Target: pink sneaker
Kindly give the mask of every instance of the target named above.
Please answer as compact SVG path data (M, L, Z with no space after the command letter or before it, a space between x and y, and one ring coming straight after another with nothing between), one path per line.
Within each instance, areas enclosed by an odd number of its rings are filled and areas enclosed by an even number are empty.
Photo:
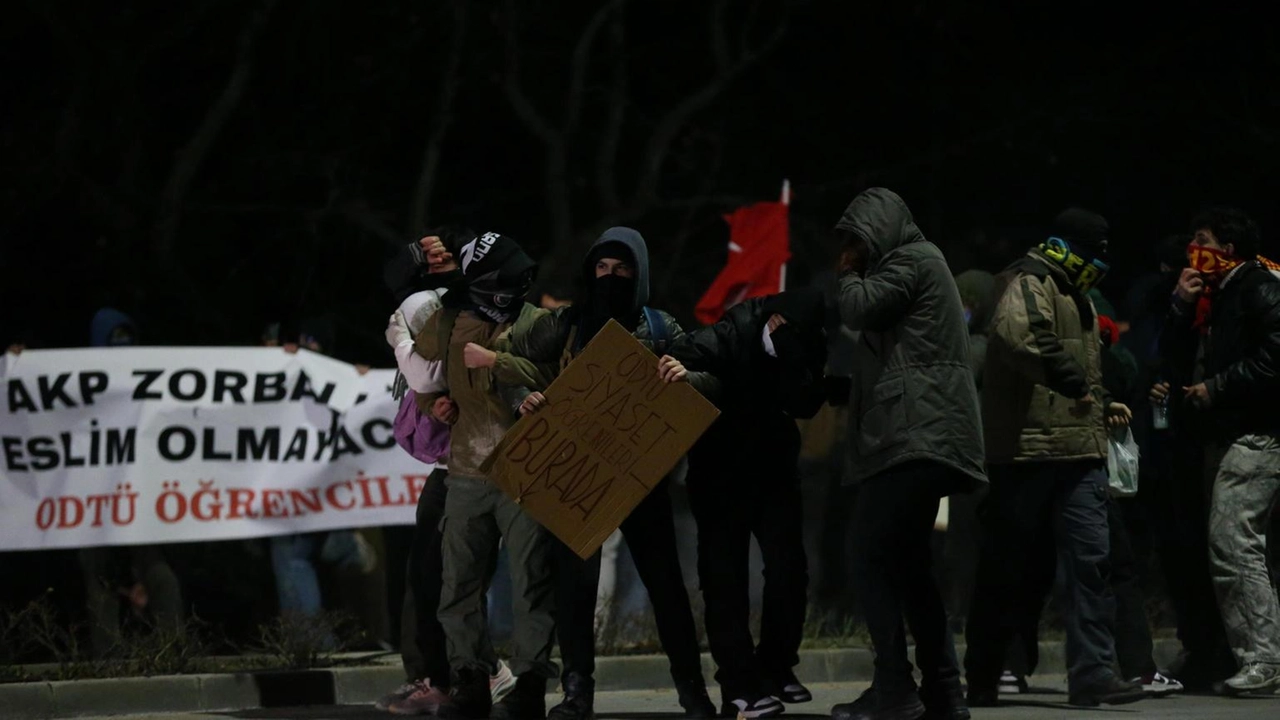
M449 701L447 693L433 687L428 679L415 683L415 689L412 693L400 700L391 703L388 708L391 713L399 715L435 715L441 706Z

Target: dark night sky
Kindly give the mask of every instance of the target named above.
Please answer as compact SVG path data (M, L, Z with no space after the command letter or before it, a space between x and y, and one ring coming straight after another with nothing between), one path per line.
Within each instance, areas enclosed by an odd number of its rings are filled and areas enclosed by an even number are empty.
M0 339L25 335L34 346L83 345L93 309L109 302L139 317L145 342L157 344L252 343L262 323L283 316L328 314L339 324L339 357L385 363L380 333L390 306L379 272L390 247L415 238L410 206L428 138L440 115L441 78L452 49L454 16L451 2L299 0L164 3L37 0L7 8L0 34L4 65L0 144L6 178L0 198L0 263L4 267ZM825 231L860 188L882 184L900 192L957 269L998 266L1040 237L1044 223L1069 202L1089 205L1112 220L1116 267L1108 289L1118 297L1127 279L1147 269L1155 240L1184 226L1200 204L1235 203L1255 215L1268 239L1276 225L1279 46L1274 25L1257 12L1155 4L942 3L761 0L726 4L729 52L736 55L751 6L759 6L745 35L755 48L786 18L782 39L679 126L659 175L657 198L627 218L650 239L662 302L684 317L723 259L726 231L718 216L738 202L775 198L783 176L794 181L795 279L802 280L830 259ZM583 64L582 118L564 144L572 232L557 232L547 195L547 148L502 92L510 68L506 2L470 2L452 121L444 133L429 220L497 229L523 240L540 255L562 245L568 256L607 219L596 189L602 135L608 126L616 58L625 56L625 116L614 166L624 194L636 185L651 135L678 102L706 83L715 71L704 3L665 1L626 4L615 27L610 16ZM565 115L571 53L597 3L519 3L519 75L529 99L555 126ZM233 75L239 57L250 66L245 83L172 206L163 203L182 156ZM170 255L152 251L167 206L180 209Z

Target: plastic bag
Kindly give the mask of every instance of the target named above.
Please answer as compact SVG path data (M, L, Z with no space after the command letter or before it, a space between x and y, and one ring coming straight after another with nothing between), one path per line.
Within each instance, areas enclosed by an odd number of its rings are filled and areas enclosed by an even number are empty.
M1121 439L1117 440L1117 433L1113 432L1109 440L1108 469L1110 493L1113 497L1132 497L1138 493L1139 480L1140 451L1130 429L1126 428Z

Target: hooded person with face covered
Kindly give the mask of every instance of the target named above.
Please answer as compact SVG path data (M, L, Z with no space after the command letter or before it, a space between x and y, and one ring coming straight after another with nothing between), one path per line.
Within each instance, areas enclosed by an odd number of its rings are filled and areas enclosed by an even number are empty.
M605 230L584 259L577 300L541 317L525 331L512 332L511 353L490 353L472 347L472 366L493 368L499 381L541 390L613 319L660 355L684 333L672 316L649 308L649 264L647 247L640 233L631 228L617 227ZM647 495L620 527L651 601L661 643L669 659L680 703L690 718L714 716L702 674L696 627L679 563L671 501L665 481ZM548 713L553 720L584 720L594 716L595 610L600 571L600 552L585 562L564 544L554 540L557 572L557 620L563 670L564 701ZM521 411L536 412L543 404L541 393L532 393ZM703 392L709 392L712 379L696 374L688 379ZM544 370L539 375L526 374L530 361Z
M923 717L957 720L968 718L944 606L931 569L931 538L941 498L976 488L985 482L977 393L969 364L969 331L960 294L941 250L924 238L904 200L889 190L874 187L856 196L835 227L843 243L839 308L843 324L860 335L853 362L854 379L850 402L850 477L857 490L853 521L855 537L854 577L876 653L873 686L856 702L836 706L831 715L838 720L914 720ZM916 644L916 660L924 682L917 693L905 642L904 615Z
M804 703L813 697L794 675L806 612L807 566L803 542L801 497L797 466L801 436L795 421L813 417L826 399L822 373L826 362L825 305L821 291L813 287L746 301L729 309L720 321L677 340L659 368L668 381L688 370L710 373L722 384L719 392L711 396L722 413L691 451L687 491L698 529L699 576L706 607L706 631L721 691L723 715L750 718L772 717L785 711L783 703ZM763 612L760 643L754 643L750 630L749 553L752 535L758 541L764 564Z
M1116 603L1110 586L1107 459L1108 427L1128 424L1129 408L1112 401L1102 382L1102 343L1098 313L1087 294L1106 274L1109 226L1104 218L1087 210L1071 208L1057 215L1048 238L997 276L998 301L991 328L984 378L982 409L991 487L982 510L984 539L967 631L968 649L965 661L971 706L993 706L1006 651L1020 614L1012 610L1031 604L1025 577L1037 575L1035 564L1046 562L1032 551L1050 540L1056 549L1067 636L1069 703L1081 706L1133 702L1144 696L1141 684L1123 681L1113 672Z
M487 351L506 350L511 332L524 332L545 312L523 302L535 276L536 264L512 238L490 232L471 239L455 251L433 245L428 251L428 267L456 262L457 270L449 273L440 311L432 313L414 340L414 351L429 362L440 362L451 403L450 461L441 540L442 584L438 615L446 639L452 676L449 700L439 707L438 715L449 718L521 720L544 717L546 681L557 673L549 657L554 631L549 534L481 471L481 465L513 423L524 389L500 385L490 368L470 368L465 360L468 344ZM515 603L515 629L510 666L517 679L514 689L495 705L491 701L490 678L498 668L487 626L485 594L496 563L500 542L505 542L509 553ZM444 678L431 678L436 685L446 684Z

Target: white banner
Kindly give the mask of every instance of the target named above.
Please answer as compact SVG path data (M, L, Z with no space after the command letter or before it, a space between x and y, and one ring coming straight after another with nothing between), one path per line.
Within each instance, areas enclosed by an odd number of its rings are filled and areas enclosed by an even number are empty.
M342 528L413 524L418 496L432 468L412 458L395 443L391 427L398 407L388 391L395 371L373 370L362 376L350 365L304 350L292 355L273 348L103 348L36 351L0 356L0 384L5 388L0 413L0 550L140 544L243 538Z

